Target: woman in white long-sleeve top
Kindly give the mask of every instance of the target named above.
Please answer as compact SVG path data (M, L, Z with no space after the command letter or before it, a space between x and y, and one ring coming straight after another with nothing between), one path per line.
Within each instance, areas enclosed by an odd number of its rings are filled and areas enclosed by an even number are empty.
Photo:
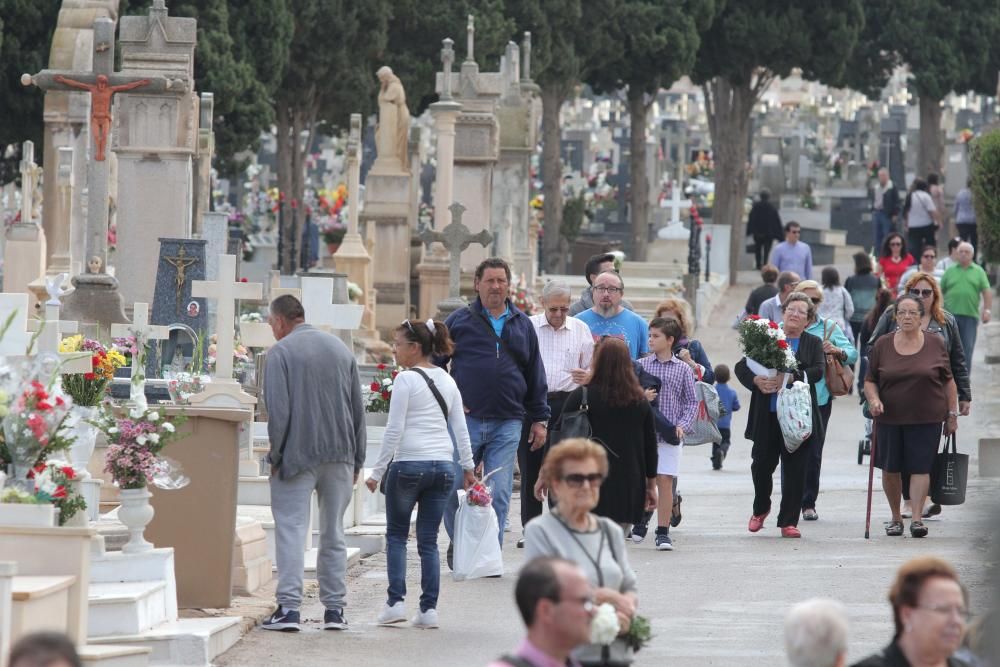
M461 395L451 376L431 363L431 355L449 355L452 350L452 342L445 324L437 321L413 322L406 320L395 331L393 344L397 363L406 369L395 378L390 409L379 458L366 484L373 493L385 476L388 599L378 618L378 624L394 624L406 621L404 597L406 593L406 547L413 508L417 507L416 537L421 563L421 584L420 611L412 620L413 627L438 628L437 603L440 581L440 566L437 537L448 497L455 480L454 449L457 445L466 488L474 482L474 466Z

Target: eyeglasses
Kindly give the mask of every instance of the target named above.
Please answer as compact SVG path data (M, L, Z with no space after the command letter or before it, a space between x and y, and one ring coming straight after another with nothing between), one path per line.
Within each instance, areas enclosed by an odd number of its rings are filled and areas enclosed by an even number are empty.
M934 293L932 289L924 289L912 288L908 291L910 295L915 296L926 298L932 297Z
M923 259L936 259L937 255L935 254L928 253L928 254L921 255Z
M958 606L942 605L938 606L919 606L915 608L919 609L929 611L939 615L948 616L956 615L964 621L968 621L971 616L970 612L962 606Z
M795 315L803 317L808 317L808 310L792 309L791 308L786 310L784 314L785 314L786 318L790 315Z
M593 287L593 291L600 293L615 294L623 292L622 288L618 287L600 286Z
M581 488L586 480L591 487L598 487L603 483L605 476L600 473L583 474L579 473L565 474L561 478L567 485L573 488Z

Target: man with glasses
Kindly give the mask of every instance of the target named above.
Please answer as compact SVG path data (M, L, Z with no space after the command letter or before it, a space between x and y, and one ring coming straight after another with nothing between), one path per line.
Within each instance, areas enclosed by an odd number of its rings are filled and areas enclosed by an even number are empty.
M581 313L576 317L588 325L595 340L605 335L622 339L628 346L633 360L645 355L648 351L648 325L642 317L624 308L623 303L624 284L621 276L613 271L607 271L597 276L592 289L595 297L595 302L592 308Z
M967 368L970 375L979 322L988 323L991 319L992 294L986 272L979 266L973 262L975 251L971 243L963 242L958 246L958 263L949 268L941 278L940 285L944 294L944 308L955 316L963 346ZM980 297L983 307L980 311Z
M937 250L935 246L931 245L925 245L920 256L919 262L908 267L901 277L897 289L899 296L905 293L905 286L913 275L918 272L922 272L932 276L939 281L944 273L944 269L937 269Z
M586 382L595 344L588 325L576 318L568 317L570 307L571 291L566 283L551 281L544 286L541 296L543 312L529 317L535 329L544 366L548 390L547 399L550 411L549 431L561 415L566 399L573 390ZM526 421L518 451L518 462L521 473L521 488L528 491L521 493L521 513L522 527L542 512L542 504L530 491L535 485L543 461L545 440L528 444L531 423ZM518 541L517 548L523 548L524 537Z
M492 258L482 261L476 270L473 284L478 296L468 307L456 310L445 320L455 346L452 356L435 359L440 366L449 369L461 393L474 457L482 462L486 473L497 471L492 477L493 505L499 524L499 539L501 546L512 493L514 467L524 422L529 421L528 445L545 442L550 412L547 399L546 376L534 327L528 317L514 306L509 297L511 274L509 265L503 259ZM450 538L454 535L454 518L458 506L455 491L460 483L462 474L456 474L456 485L449 497L443 521ZM453 543L447 551L447 564L452 565Z
M573 650L590 642L590 628L595 608L592 588L582 569L572 561L551 557L539 557L529 562L521 569L515 589L515 600L527 629L527 636L513 654L503 656L488 667L543 667L557 666L578 667L578 663L570 657Z
M770 263L777 267L779 271L789 271L797 273L801 278L807 280L811 278L812 262L812 255L810 246L806 243L799 240L801 235L801 227L798 222L790 221L785 226L785 240L777 245L772 252Z
M615 271L615 255L611 253L602 253L591 256L585 264L584 276L589 286L584 288L579 299L570 306L569 315L574 317L594 306L594 295L592 289L593 282L599 274L609 271ZM623 299L622 304L627 310L634 310L632 306L628 301Z

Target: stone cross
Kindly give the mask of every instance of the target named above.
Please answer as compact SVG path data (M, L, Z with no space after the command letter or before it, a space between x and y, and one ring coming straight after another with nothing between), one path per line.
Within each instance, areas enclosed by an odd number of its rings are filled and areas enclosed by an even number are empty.
M462 215L466 209L462 204L455 202L449 207L452 217L452 222L440 231L425 229L420 236L421 240L426 244L439 241L449 253L449 299L460 299L461 254L473 242L489 247L493 240L492 234L487 230L483 230L476 234L471 234L469 229L462 222Z
M467 24L467 51L466 62L475 62L474 53L474 37L475 31L474 18L473 14L469 14Z
M22 145L22 160L20 165L21 183L21 204L20 223L33 223L35 208L34 203L36 198L40 193L39 177L42 169L34 162L34 145L32 141L25 141Z
M450 38L446 38L442 41L444 46L441 51L441 58L443 65L443 73L442 90L440 97L440 101L448 101L452 100L452 68L455 56L453 48L454 41Z
M259 283L244 283L236 280L236 256L226 254L219 257L218 279L214 281L192 281L192 296L215 300L217 304L216 313L216 359L214 381L232 382L235 326L235 301L243 299L261 299L263 286Z
M680 213L681 209L688 209L692 206L690 199L681 197L682 185L678 182L673 180L671 190L671 196L667 207L671 212L670 225L681 224Z
M59 347L63 334L75 334L78 330L78 321L60 321L60 286L66 278L65 274L47 278L47 287L50 297L45 303L45 319L30 321L28 327L37 332L37 354L51 354L59 357L61 364L60 369L61 373L88 373L92 371L92 355L88 353L74 353L60 354Z
M132 384L144 384L145 372L145 348L152 340L164 340L169 338L169 327L149 324L149 307L147 303L135 302L133 309L133 320L131 324L116 323L111 325L111 337L116 338L123 338L134 337L137 354L133 357L131 365Z
M354 330L359 328L364 311L364 306L355 304L333 304L334 282L333 278L309 277L303 276L302 280L302 302L305 312L305 322L311 325L332 330Z
M93 26L93 66L91 71L44 70L35 75L23 74L20 80L24 86L34 85L44 90L73 91L86 90L91 92L91 132L93 136L95 153L87 163L87 183L88 195L85 261L89 262L95 257L100 260L100 272L106 273L107 259L107 242L110 163L105 160L105 150L109 142L112 126L111 99L115 92L142 86L144 92L185 92L186 82L159 76L131 77L114 72L114 21L103 17L95 20Z

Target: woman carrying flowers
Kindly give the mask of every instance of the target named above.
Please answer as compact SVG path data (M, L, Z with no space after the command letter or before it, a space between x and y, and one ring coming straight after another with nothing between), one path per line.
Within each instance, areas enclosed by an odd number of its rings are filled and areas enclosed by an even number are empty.
M792 292L783 306L783 332L775 323L757 318L741 323L741 340L745 356L737 364L735 370L738 379L752 394L745 437L753 441L751 470L755 489L753 512L748 528L750 532L759 532L771 508L772 476L780 460L783 466L781 502L777 523L783 537L798 538L801 534L797 527L799 518L809 451L814 438L822 437L823 427L817 404L815 387L824 374L824 356L822 340L804 331L815 315L815 306L803 292ZM788 452L777 416L777 395L784 385L797 380L806 380L809 385L812 407L812 435L793 453ZM776 374L768 373L768 369L777 370Z

